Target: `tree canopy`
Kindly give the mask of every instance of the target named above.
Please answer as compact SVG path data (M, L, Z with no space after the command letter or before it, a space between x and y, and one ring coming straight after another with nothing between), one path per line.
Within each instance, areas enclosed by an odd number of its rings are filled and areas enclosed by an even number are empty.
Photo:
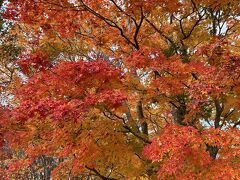
M126 179L174 179L198 180L209 179L235 180L240 179L240 53L240 7L239 0L78 0L11 0L0 3L4 7L2 16L6 24L1 27L7 29L0 43L0 68L2 85L1 94L7 94L5 98L10 99L6 106L2 104L0 118L0 138L1 152L0 171L2 179L101 179L105 180Z

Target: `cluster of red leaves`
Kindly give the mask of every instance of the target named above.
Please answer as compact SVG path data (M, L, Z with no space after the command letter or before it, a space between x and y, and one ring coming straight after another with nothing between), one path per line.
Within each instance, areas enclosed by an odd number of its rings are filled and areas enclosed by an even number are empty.
M25 148L25 159L28 164L24 163L22 165L27 167L37 157L41 155L47 155L60 158L68 156L67 165L58 167L58 171L60 167L65 168L69 166L70 170L74 166L75 170L70 171L74 174L78 173L85 165L92 166L96 152L88 132L84 133L81 132L81 127L86 117L92 109L103 109L101 108L113 109L118 108L128 98L122 92L122 75L120 70L106 62L102 60L87 62L82 61L76 62L62 62L55 67L44 71L41 71L30 78L28 83L17 90L16 95L20 104L11 111L11 131L4 132L4 137L7 141L9 146L15 149ZM11 171L21 167L17 161L13 161L9 166ZM42 137L36 143L35 139L36 137ZM80 133L82 138L77 137Z
M9 120L10 110L6 108L0 108L0 150L4 145L4 134L7 130L6 128L9 124L10 123Z
M20 0L14 1L9 2L7 10L4 14L5 19L17 20L19 22L23 22L27 24L38 24L44 32L48 32L49 30L53 31L57 31L63 36L68 36L73 34L80 26L80 13L76 11L61 11L62 7L67 7L71 9L72 5L69 1L65 0L55 0L50 2L48 1L41 1L37 0L37 1ZM48 23L51 22L51 24Z
M153 139L151 144L145 147L143 153L147 158L153 161L157 161L161 163L160 168L158 172L158 178L162 179L174 177L178 179L203 179L209 177L214 178L227 179L233 179L239 177L238 167L236 167L236 163L234 163L234 159L236 161L239 156L239 148L240 142L238 138L239 136L239 130L231 129L224 131L217 129L209 129L202 132L198 132L198 130L192 127L186 126L171 125L167 125L161 132L159 136ZM219 156L217 160L212 160L210 156L206 150L206 144L220 148ZM222 163L227 163L224 167L231 170L231 172L223 171L221 170ZM231 154L231 156L226 156L226 154Z
M233 94L238 94L239 79L240 67L240 59L238 55L232 55L230 50L226 47L230 42L221 41L218 39L213 38L211 42L207 44L205 44L198 48L197 55L203 57L202 63L190 63L194 69L193 73L197 76L196 80L191 82L189 92L190 96L192 99L192 104L191 108L195 108L203 103L208 101L209 97L212 99L216 99L224 95L228 95L230 91ZM204 62L204 59L207 59L207 62Z
M174 175L178 176L185 172L189 172L190 169L185 168L193 168L192 171L200 167L201 169L204 165L206 167L210 162L211 160L208 154L203 147L201 137L198 133L197 130L192 127L179 127L176 125L172 125L164 128L159 137L154 138L151 145L146 146L143 152L146 157L153 161L160 161L162 162L160 170L158 172L158 177L164 178L168 176Z
M45 70L51 67L52 67L51 63L47 54L41 51L38 51L34 53L23 53L23 54L19 56L19 60L16 62L20 67L25 74L29 74L30 70L30 68L33 68L38 71Z
M41 72L29 79L28 83L15 93L21 101L26 100L37 100L41 99L45 97L49 97L55 99L75 99L82 100L87 99L88 96L92 95L109 94L109 90L110 91L114 92L115 96L119 96L120 94L115 92L122 87L122 78L121 71L108 63L102 60L97 60L99 61L87 62L82 61L76 62L61 62L59 65L52 69L47 71ZM24 96L27 94L32 94L32 96ZM116 90L111 90L113 86Z
M77 121L79 120L82 113L86 113L91 107L117 108L126 98L120 90L122 86L121 74L120 70L101 60L97 61L91 62L85 62L81 61L77 62L62 62L55 68L43 72L43 71L30 78L28 83L17 91L16 95L21 103L11 112L16 122L22 121L26 121L37 116L39 118L44 118L48 117L56 120L65 119Z
M44 118L48 117L52 118L56 120L67 119L73 119L77 121L80 117L83 108L83 104L82 101L78 100L69 100L71 101L63 100L56 100L49 98L45 98L36 102L36 101L27 100L22 102L20 106L14 109L12 113L16 121L21 121L23 122L28 120L37 116L40 118Z
M239 138L240 136L240 132L238 129L234 128L233 128L226 130L220 130L219 128L217 129L211 128L203 131L203 141L207 144L220 149L219 154L220 158L223 159L233 159L240 154L240 146L239 148L240 142Z

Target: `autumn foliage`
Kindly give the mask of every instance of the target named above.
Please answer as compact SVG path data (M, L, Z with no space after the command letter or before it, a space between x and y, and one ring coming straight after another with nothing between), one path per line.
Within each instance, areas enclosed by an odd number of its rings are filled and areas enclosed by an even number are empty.
M0 146L1 150L0 175L3 179L100 179L108 180L123 179L160 179L199 180L212 179L235 180L240 179L240 120L240 58L239 49L240 41L239 2L231 0L118 0L51 0L8 0L3 16L7 22L14 22L7 33L16 38L15 46L20 48L13 62L7 62L16 68L7 84L3 83L2 93L11 93L6 97L11 99L7 105L2 105L0 112Z

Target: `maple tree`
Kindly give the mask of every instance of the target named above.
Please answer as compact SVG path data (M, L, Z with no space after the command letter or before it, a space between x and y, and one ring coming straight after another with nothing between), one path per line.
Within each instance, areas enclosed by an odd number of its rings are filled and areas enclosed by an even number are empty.
M2 107L0 119L1 155L1 176L5 179L107 179L240 179L240 139L239 122L240 112L240 93L239 18L240 7L238 1L228 0L148 0L73 0L10 0L3 15L6 20L14 23L8 33L13 36L21 52L17 51L14 63L19 72L12 77L14 84L10 89L14 97L10 107Z

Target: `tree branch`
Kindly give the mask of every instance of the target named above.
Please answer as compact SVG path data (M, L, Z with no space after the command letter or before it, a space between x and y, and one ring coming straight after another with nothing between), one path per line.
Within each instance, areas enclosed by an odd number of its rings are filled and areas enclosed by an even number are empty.
M150 142L148 139L146 139L140 135L137 134L139 133L134 132L131 128L125 125L123 127L136 137L144 142L148 144L151 144L151 140Z
M85 166L85 168L89 170L94 172L97 176L103 180L118 180L114 178L110 178L106 177L99 173L100 172L96 170L96 169L88 167L89 166Z

